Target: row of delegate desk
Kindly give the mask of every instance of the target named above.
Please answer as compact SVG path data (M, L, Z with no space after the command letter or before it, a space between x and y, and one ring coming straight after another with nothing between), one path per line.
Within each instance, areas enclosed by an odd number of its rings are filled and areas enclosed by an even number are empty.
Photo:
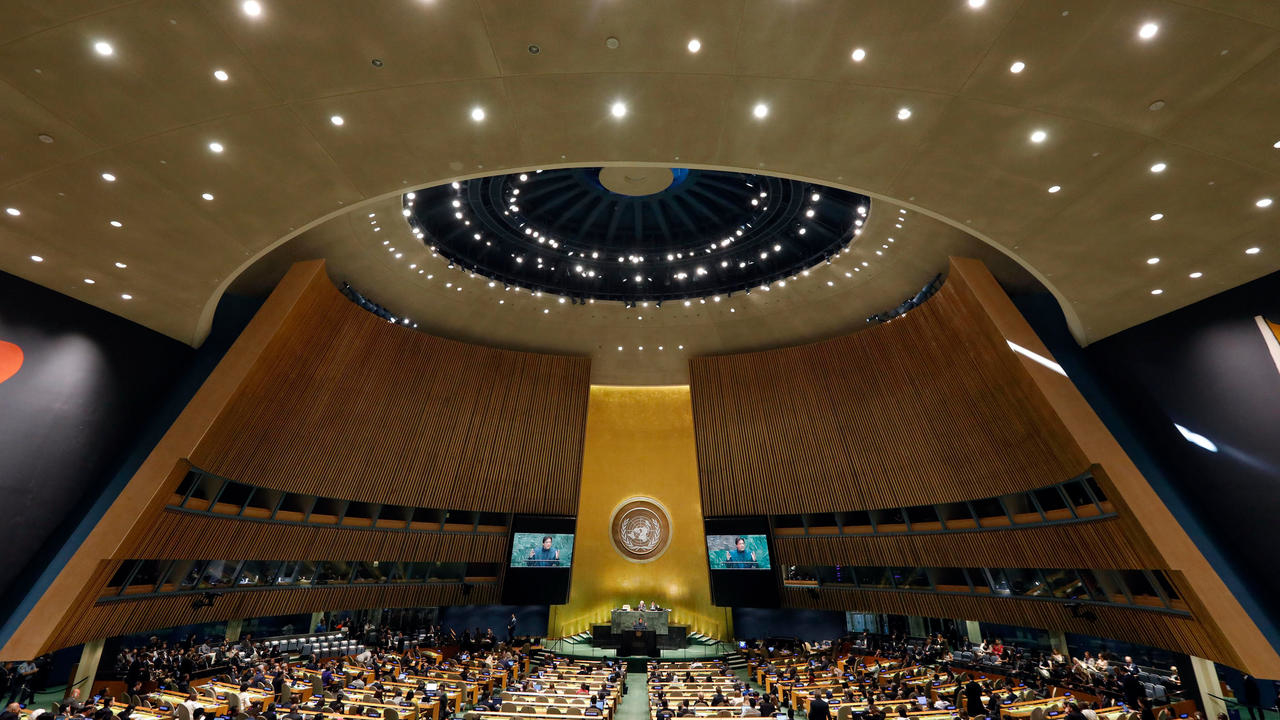
M477 720L516 720L522 718L548 718L585 717L614 720L623 685L623 681L609 682L611 672L623 673L621 669L602 668L599 662L555 658L553 663L527 675L525 681L537 684L533 691L526 690L503 692L501 710L491 710L478 707L467 713L467 718ZM592 695L604 697L602 709L589 702Z
M723 665L717 661L663 661L649 664L647 678L650 719L656 718L664 699L673 712L687 700L695 717L735 717L739 715L744 701L739 685L740 679L734 674L727 674ZM695 703L704 702L709 703L718 692L726 698L726 704L722 706L699 705ZM675 676L673 680L661 679L668 673ZM694 678L691 682L684 679L690 675Z
M392 661L377 670L356 663L352 658L345 659L335 677L341 677L343 713L334 712L330 704L336 696L321 687L321 669L294 668L297 678L287 684L278 697L273 691L253 688L241 691L238 685L214 680L191 686L199 697L194 703L212 717L228 716L236 704L242 708L255 703L263 709L273 703L283 706L296 703L305 720L311 720L320 715L329 720L440 720L478 700L481 691L501 691L529 666L527 657L521 655L518 666L509 669L502 667L489 668L479 664L466 666L473 677L462 681L460 668L432 668L419 674L407 674L403 655L387 654ZM175 717L178 706L188 699L185 694L158 689L142 697L147 706L135 707L130 720L162 720ZM382 681L384 699L378 701L371 686L380 671L397 679ZM437 662L440 654L428 650L425 654ZM420 686L430 687L434 691L423 696ZM351 686L358 678L366 687ZM412 691L413 700L407 700ZM360 713L349 712L358 708Z
M799 658L786 658L766 664L753 662L750 668L751 674L766 691L776 687L780 697L787 693L794 708L807 711L809 702L815 695L832 693L827 699L832 715L842 720L852 713L868 711L870 703L859 688L853 691L855 699L851 703L843 698L846 686L858 687L854 682L858 670L873 677L878 687L901 682L912 688L917 695L928 699L930 707L926 708L912 700L883 701L879 705L882 710L894 712L903 707L912 720L951 720L959 711L953 704L940 710L932 707L939 699L952 700L960 689L961 682L936 682L934 671L923 666L902 667L898 661L878 658L852 656L839 659L834 669L809 672L808 662ZM1017 718L1032 718L1038 708L1048 718L1065 715L1065 703L1074 699L1069 691L1057 697L1035 698L1030 689L1019 683L1006 689L1022 699L1001 702L1001 714ZM1133 712L1125 707L1115 706L1096 710L1100 720L1126 720ZM949 675L959 674L965 683L969 681L968 673L951 671ZM791 666L797 669L797 679L788 679ZM982 700L985 705L991 698L984 694ZM986 681L987 676L977 676L978 681Z

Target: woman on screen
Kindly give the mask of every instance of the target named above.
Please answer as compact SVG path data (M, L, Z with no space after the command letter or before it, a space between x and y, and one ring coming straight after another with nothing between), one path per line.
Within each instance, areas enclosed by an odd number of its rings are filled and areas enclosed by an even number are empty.
M735 541L735 549L730 551L726 551L726 567L739 569L758 568L759 566L754 553L746 551L746 545L744 537L737 537Z

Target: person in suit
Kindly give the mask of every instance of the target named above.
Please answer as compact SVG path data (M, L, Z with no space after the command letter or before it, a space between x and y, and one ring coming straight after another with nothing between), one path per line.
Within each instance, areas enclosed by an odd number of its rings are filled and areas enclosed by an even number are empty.
M825 699L820 696L816 696L809 702L808 716L809 720L830 720L829 706Z
M985 709L982 700L982 688L975 680L971 679L965 686L966 710L971 717L983 716Z

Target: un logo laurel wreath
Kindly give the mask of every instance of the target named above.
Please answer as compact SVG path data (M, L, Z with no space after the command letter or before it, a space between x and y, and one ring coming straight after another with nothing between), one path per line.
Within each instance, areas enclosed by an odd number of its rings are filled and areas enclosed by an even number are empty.
M648 562L661 556L669 544L671 533L671 520L665 509L655 500L642 497L634 497L626 500L613 511L610 536L616 550L627 559L637 562Z

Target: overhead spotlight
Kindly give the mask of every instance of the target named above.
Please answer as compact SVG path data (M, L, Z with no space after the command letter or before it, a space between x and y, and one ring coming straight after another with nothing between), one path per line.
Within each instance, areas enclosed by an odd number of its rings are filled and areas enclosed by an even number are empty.
M616 118L623 118L627 113L627 105L621 101L616 101L611 105L610 112Z
M753 109L753 115L758 119L763 119L768 115L769 107L763 103L757 103Z
M228 73L221 69L219 69L214 71L213 75L215 79L221 82L225 82L228 81L229 77Z
M1266 208L1272 206L1273 200L1267 196L1256 201L1255 205L1260 208Z
M700 51L701 45L700 41L695 38L690 40L687 45L687 48L690 53L696 53Z
M1052 194L1057 193L1062 189L1059 185L1054 185L1048 188L1048 192Z
M20 216L21 212L16 208L10 207L6 209L6 213L11 216Z
M93 46L95 51L100 55L106 57L114 54L114 50L112 45L104 41L97 41Z
M969 8L977 9L981 8L986 5L986 0L967 0Z
M116 177L113 173L105 172L101 174L102 179L107 182L116 182Z
M1164 218L1164 214L1158 212L1151 215L1150 218L1151 221L1158 221Z
M208 146L209 150L215 153L222 153L224 149L223 145L219 142L211 142Z
M866 56L866 51L862 48L857 48L852 51L851 56L852 60L856 62L860 62L864 60Z
M911 118L912 112L909 108L903 107L898 110L897 115L898 120L905 120Z
M1155 23L1149 23L1142 24L1138 32L1138 35L1141 39L1148 40L1156 36L1159 30L1159 26Z
M1044 142L1047 138L1047 131L1037 129L1031 133L1030 138L1031 142L1036 143L1040 143Z
M486 111L481 107L477 106L472 108L470 115L471 119L476 122L480 122L484 120L486 116Z
M242 9L245 14L251 17L257 17L261 15L262 11L262 5L256 0L245 0L242 5Z
M1011 73L1016 74L1021 73L1025 69L1026 65L1023 61L1016 61L1010 65L1010 69L1009 69Z
M1160 173L1164 171L1167 167L1166 163L1162 162L1157 162L1150 167L1150 172L1155 173Z
M331 123L336 126L340 126L344 125L345 121L343 117L339 115L333 115L329 118Z

